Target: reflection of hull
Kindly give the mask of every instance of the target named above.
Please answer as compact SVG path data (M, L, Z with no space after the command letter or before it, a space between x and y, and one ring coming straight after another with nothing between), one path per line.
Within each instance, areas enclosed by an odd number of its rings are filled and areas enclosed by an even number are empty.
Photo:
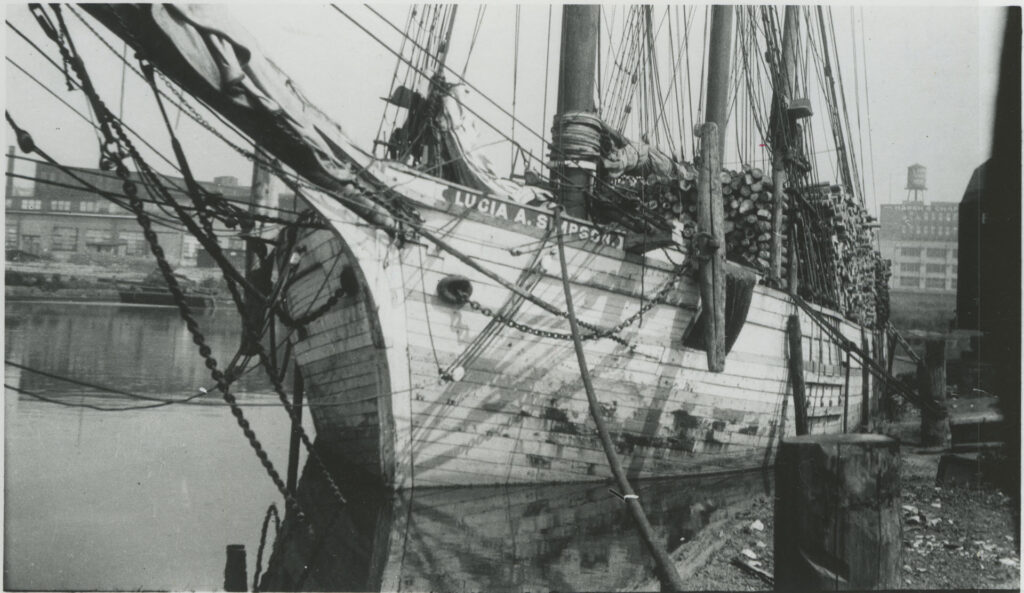
M475 591L620 590L651 578L650 563L623 504L602 485L568 484L422 490L389 495L346 494L350 503L343 507L335 502L315 465L309 464L304 473L296 496L313 525L313 536L287 516L261 584L261 590L402 591ZM639 482L637 488L659 541L673 550L681 566L698 565L731 514L764 492L760 472L724 476Z
M333 225L336 232L316 231L301 240L306 251L287 297L295 318L321 305L348 277L350 295L295 335L295 354L305 376L317 430L327 446L397 487L529 483L599 480L609 475L588 409L571 343L510 328L470 306L456 306L439 299L435 286L446 276L461 275L472 281L474 300L527 326L564 333L568 325L429 243L396 246L328 198L312 203ZM594 382L625 467L635 477L679 476L762 466L770 461L781 427L794 425L781 419L789 393L785 329L787 315L800 314L805 333L804 354L811 432L841 432L844 412L856 427L861 407L861 369L854 359L846 405L841 351L786 294L760 285L753 288L750 309L722 373L707 372L705 351L682 344L698 313L697 279L685 274L665 298L620 334L636 351L604 338L585 342ZM374 172L420 204L424 224L481 264L546 301L565 308L557 269L544 242L549 213L478 195L389 165ZM566 252L580 319L608 328L633 315L672 275L672 266L656 257L640 258L572 232ZM861 342L861 329L826 310L820 310L852 341ZM460 381L443 381L438 368L465 370Z
M147 286L142 285L119 289L119 296L122 303L128 304L177 307L173 297L165 287ZM185 300L190 308L211 308L215 306L215 299L211 295L193 294L185 292Z

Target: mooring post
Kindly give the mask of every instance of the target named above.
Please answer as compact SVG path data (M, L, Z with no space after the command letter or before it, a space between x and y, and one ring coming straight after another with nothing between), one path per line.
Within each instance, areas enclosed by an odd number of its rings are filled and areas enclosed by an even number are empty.
M780 444L775 467L775 519L774 550L776 591L823 591L881 589L894 589L900 586L902 539L900 516L900 457L898 441L881 435L865 434L787 436Z
M241 544L231 544L226 547L226 560L224 572L224 590L230 592L247 592L247 579L246 556L245 546Z
M809 428L808 424L806 396L803 368L802 337L799 315L791 315L788 319L787 328L789 351L789 373L794 403L795 429L797 435L808 435Z
M301 372L298 365L293 365L294 376L292 406L293 411L291 428L286 485L288 491L294 495L296 489L299 460L300 441L303 410L304 390L304 384Z
M918 365L917 375L920 395L922 400L921 417L921 444L927 447L948 445L951 437L946 400L945 339L929 339L926 343L924 361Z

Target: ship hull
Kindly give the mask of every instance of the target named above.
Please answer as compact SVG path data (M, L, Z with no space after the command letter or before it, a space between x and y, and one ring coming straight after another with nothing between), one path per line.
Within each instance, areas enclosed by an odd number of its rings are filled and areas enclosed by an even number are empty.
M611 476L589 410L566 320L536 306L423 238L400 245L362 222L331 199L312 197L312 204L332 223L333 231L315 231L301 238L304 254L287 298L294 318L316 308L349 278L345 296L328 311L292 333L296 358L303 373L319 441L334 453L376 475L393 488L600 481ZM699 313L698 281L666 260L623 253L618 239L569 220L567 254L572 290L580 319L607 329L629 318L660 292L664 298L618 334L633 348L608 338L585 341L586 356L602 411L628 475L639 478L695 475L771 465L779 437L795 432L785 330L788 316L799 315L804 332L803 350L810 432L835 433L859 426L864 395L861 368L784 293L761 285L752 288L750 307L721 374L708 372L705 350L684 345ZM549 233L550 214L393 169L381 174L407 186L407 197L419 203L424 226L492 272L564 310L561 282ZM448 302L438 294L438 282L458 275L470 281L476 306ZM824 308L818 311L855 344L866 338L862 329ZM497 319L495 313L516 320L516 328Z

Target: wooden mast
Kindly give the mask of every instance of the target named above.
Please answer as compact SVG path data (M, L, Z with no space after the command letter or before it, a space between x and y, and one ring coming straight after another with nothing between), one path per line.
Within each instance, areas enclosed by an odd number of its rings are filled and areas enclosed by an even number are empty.
M791 96L796 88L796 60L797 40L799 33L799 6L786 6L784 13L784 25L781 50L782 54L781 72L774 88L771 139L773 155L772 165L773 189L773 220L770 280L779 288L782 284L782 217L786 198L784 187L787 181L787 174L785 168L785 159L788 146L789 119L787 110ZM790 253L790 266L795 266L794 254ZM789 290L796 290L792 285Z
M708 86L706 104L706 120L701 132L701 162L698 177L698 226L703 240L698 246L702 263L700 273L700 289L702 306L707 320L704 341L707 354L708 369L713 372L724 372L726 351L725 338L726 274L725 267L724 211L720 178L725 134L727 126L733 14L732 6L715 5L712 9L709 46Z
M714 123L718 126L719 138L719 159L724 148L728 117L728 97L731 69L731 60L733 17L733 5L716 5L712 7L709 43L708 76L708 87L706 97L706 114L705 123Z
M560 68L555 125L568 113L578 112L595 113L594 86L596 65L600 7L596 5L567 5L563 7ZM568 150L562 134L555 134L557 139L553 152L552 182L561 189L560 198L567 214L579 218L587 218L587 196L593 176L593 169L562 161Z

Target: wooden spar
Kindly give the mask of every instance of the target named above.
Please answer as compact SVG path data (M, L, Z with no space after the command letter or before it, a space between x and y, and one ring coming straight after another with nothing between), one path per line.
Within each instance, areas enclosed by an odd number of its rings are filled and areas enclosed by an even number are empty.
M784 438L780 445L775 468L775 591L822 591L892 589L901 585L902 531L900 521L900 454L898 441L881 435L852 434L848 435L814 435Z
M574 112L596 112L593 95L596 65L600 7L596 5L567 5L563 7L562 26L562 48L559 73L559 82L555 122L564 114ZM557 162L565 151L564 145L555 145L554 153L556 164L552 173L553 181L563 189L559 194L567 215L583 219L587 218L587 195L592 177L592 170L584 168L571 166Z
M567 315L570 325L574 348L589 406L590 415L594 421L611 470L622 493L623 500L629 509L638 531L657 565L659 578L663 591L682 591L684 586L673 562L664 549L656 539L642 506L629 481L621 464L604 419L602 409L596 395L591 379L580 334L569 280L563 233L556 233L563 290L566 302ZM556 207L554 217L555 229L559 228L561 219L560 210Z
M799 31L799 6L786 6L784 14L784 26L782 42L782 59L780 80L776 81L773 114L772 142L773 158L772 162L773 190L773 222L770 279L778 286L782 286L782 219L786 196L784 190L787 180L785 165L785 158L788 147L786 140L789 124L787 109L792 93L796 87L796 48ZM797 265L792 254L790 254L790 267Z
M808 426L806 397L803 367L802 333L800 324L799 315L792 315L788 318L787 330L789 349L789 368L794 404L795 428L797 436L808 434Z
M701 131L701 166L698 176L698 224L706 240L701 246L701 258L700 281L702 305L707 312L707 322L704 326L704 342L707 353L708 369L713 372L723 372L725 367L725 316L726 294L724 221L724 210L722 202L722 188L719 178L721 152L719 144L720 135L718 126L712 121L704 125Z
M270 162L274 158L257 144L254 147L254 158L249 206L249 212L255 214L274 206L271 195L272 179L270 170L259 163ZM254 227L247 233L256 238L246 241L245 265L245 278L251 286L269 293L269 268L264 269L260 252L266 253L265 247L256 242L262 235L264 223L254 221ZM242 350L248 354L254 354L258 347L259 326L264 312L258 305L261 301L261 295L253 294L247 288L245 296L246 309L242 311L243 323Z
M262 210L265 214L267 207L273 207L271 191L272 181L270 170L260 165L261 162L271 162L274 158L257 144L254 148L254 154L255 160L253 164L249 210L252 215L258 213ZM256 255L251 242L247 242L246 255L246 274L251 273L257 265ZM258 237L264 226L262 222L256 222L252 233Z
M707 112L706 123L715 123L718 127L719 150L723 149L728 120L728 92L729 94L733 17L733 5L714 5L712 9L709 43L708 74L708 88L706 98Z
M292 407L293 412L291 426L286 484L288 491L294 495L296 491L302 424L304 389L302 373L297 364L293 367L294 381Z

